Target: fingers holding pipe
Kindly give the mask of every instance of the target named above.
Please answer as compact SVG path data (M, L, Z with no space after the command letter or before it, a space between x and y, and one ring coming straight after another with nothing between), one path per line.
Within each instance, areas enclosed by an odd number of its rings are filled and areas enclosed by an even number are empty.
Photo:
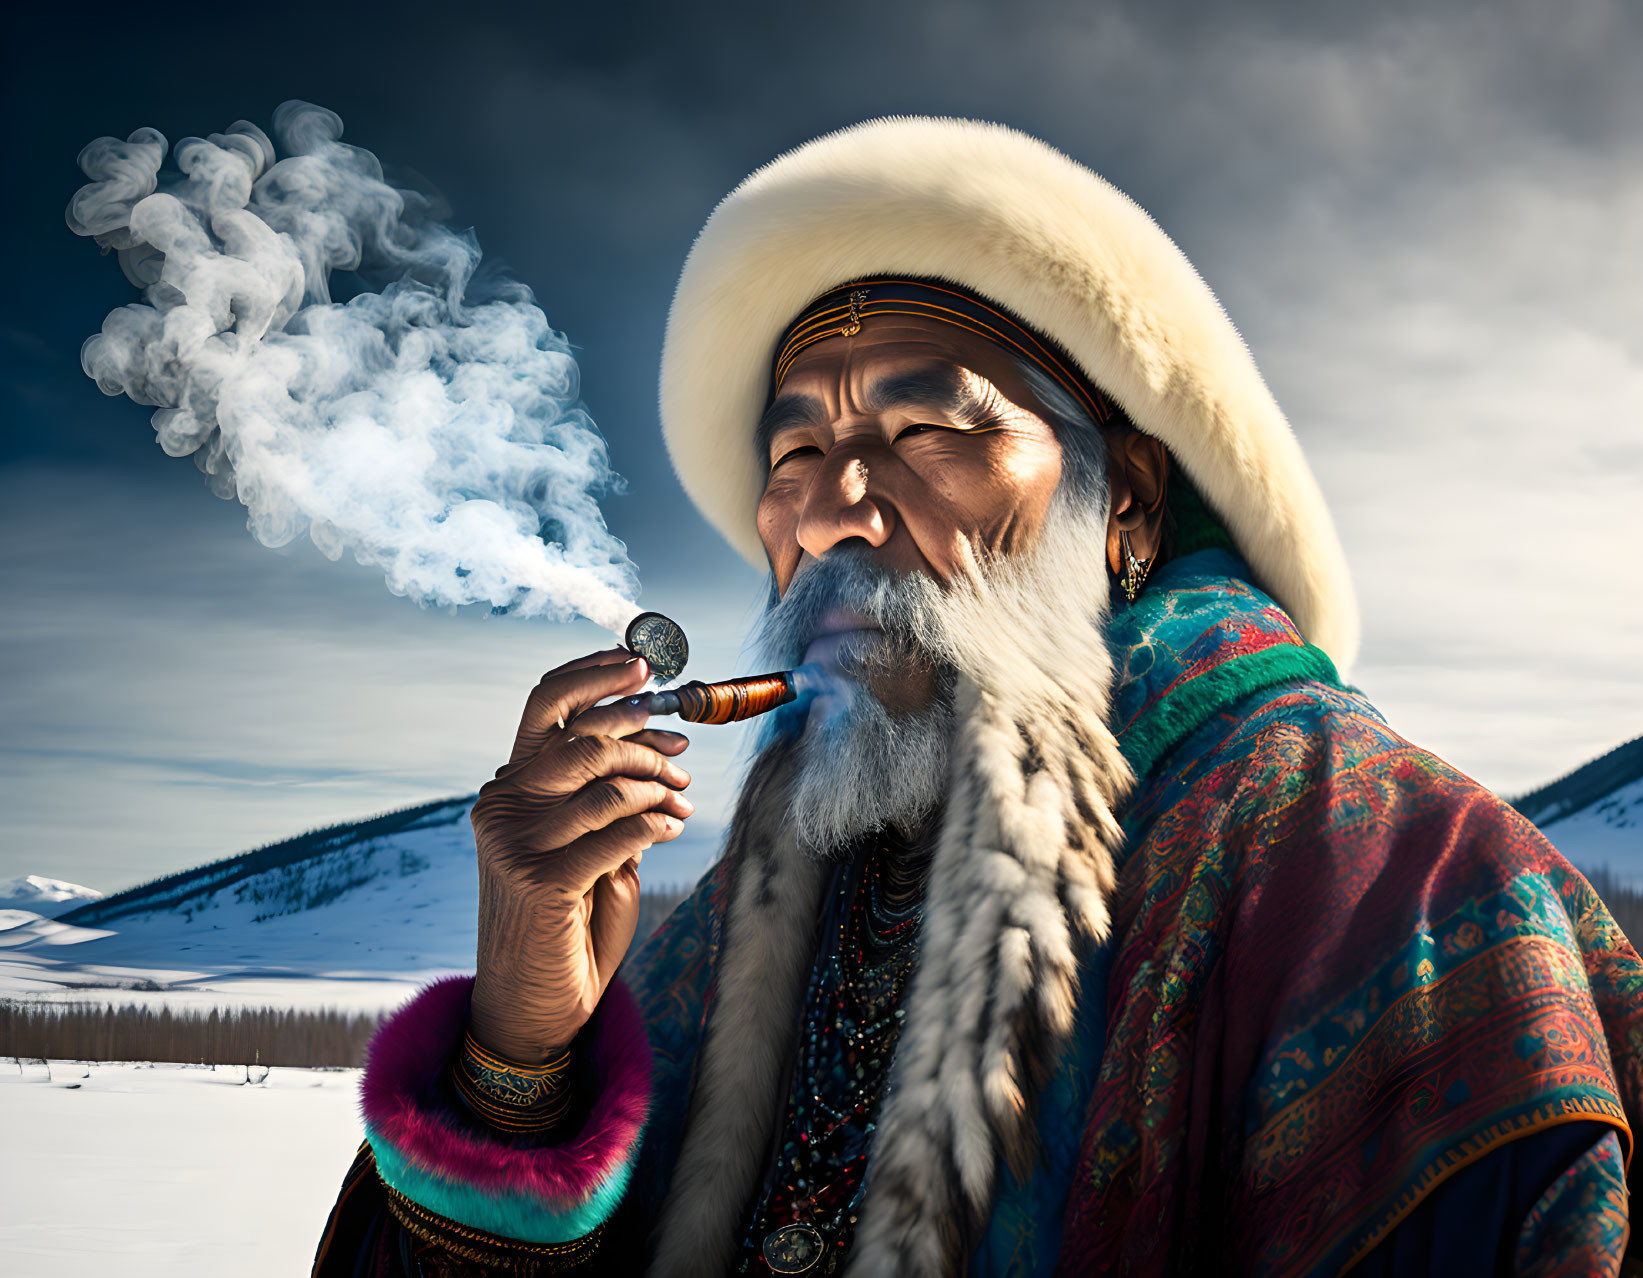
M604 735L614 737L627 737L644 729L650 718L649 709L643 698L625 697L609 703L583 710L567 722L566 731L579 736Z
M484 789L503 788L525 795L567 800L587 785L615 776L658 782L677 791L689 787L691 774L661 751L635 737L621 738L602 736L565 737L533 757L510 766Z
M583 659L587 664L572 663L544 676L528 697L510 759L515 763L539 752L548 741L550 733L563 730L567 719L592 707L603 698L637 692L649 678L649 667L642 658L620 658L608 652Z
M625 648L620 646L609 649L593 652L566 662L548 672L543 678L548 679L564 674L598 665L622 664L631 660L636 654Z

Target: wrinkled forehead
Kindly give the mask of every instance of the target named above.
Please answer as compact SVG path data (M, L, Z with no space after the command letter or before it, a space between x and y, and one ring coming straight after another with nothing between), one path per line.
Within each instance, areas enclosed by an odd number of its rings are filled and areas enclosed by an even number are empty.
M954 420L982 419L999 398L1043 412L1018 366L1005 351L970 335L919 319L888 319L851 337L835 337L809 347L794 360L781 389L758 421L754 442L761 455L783 430L825 426L833 417L844 386L848 386L851 403L872 416L902 412L920 415L932 412Z

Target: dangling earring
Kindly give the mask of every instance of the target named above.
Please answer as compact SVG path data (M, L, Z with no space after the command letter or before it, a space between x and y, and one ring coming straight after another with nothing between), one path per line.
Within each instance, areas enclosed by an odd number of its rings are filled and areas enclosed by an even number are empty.
M1133 604L1144 585L1155 557L1151 556L1145 559L1138 559L1133 553L1127 531L1121 530L1120 535L1121 548L1125 557L1126 565L1121 584L1128 601Z

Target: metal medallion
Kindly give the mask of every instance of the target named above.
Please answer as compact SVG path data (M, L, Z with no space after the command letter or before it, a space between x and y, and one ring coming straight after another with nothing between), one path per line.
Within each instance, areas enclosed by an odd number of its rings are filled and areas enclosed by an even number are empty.
M625 646L646 660L653 676L659 681L668 682L678 677L687 664L689 653L688 643L683 630L678 623L660 613L648 611L640 614L629 623L624 640Z
M813 1270L826 1250L826 1242L821 1233L808 1224L802 1222L785 1226L769 1234L764 1241L762 1251L765 1261L774 1272L784 1274L801 1274Z

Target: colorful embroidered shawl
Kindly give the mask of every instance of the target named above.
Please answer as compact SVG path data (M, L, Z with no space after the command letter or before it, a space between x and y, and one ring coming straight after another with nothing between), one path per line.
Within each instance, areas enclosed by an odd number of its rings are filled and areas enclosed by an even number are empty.
M1125 820L1133 845L1121 875L1109 996L1110 1027L1067 1216L1062 1271L1158 1274L1218 1267L1258 1274L1335 1273L1367 1253L1444 1177L1517 1137L1573 1120L1614 1124L1630 1156L1628 1117L1643 1103L1643 964L1584 880L1517 813L1466 777L1393 733L1360 694L1315 680L1276 686L1214 710L1161 751ZM1206 660L1207 636L1182 649L1168 642L1177 618L1230 608L1216 624L1222 650L1258 651L1282 614L1241 582L1193 571L1138 617L1128 645L1120 627L1114 650L1130 654L1122 737L1168 718L1167 703L1231 665ZM1136 670L1164 657L1165 675Z

